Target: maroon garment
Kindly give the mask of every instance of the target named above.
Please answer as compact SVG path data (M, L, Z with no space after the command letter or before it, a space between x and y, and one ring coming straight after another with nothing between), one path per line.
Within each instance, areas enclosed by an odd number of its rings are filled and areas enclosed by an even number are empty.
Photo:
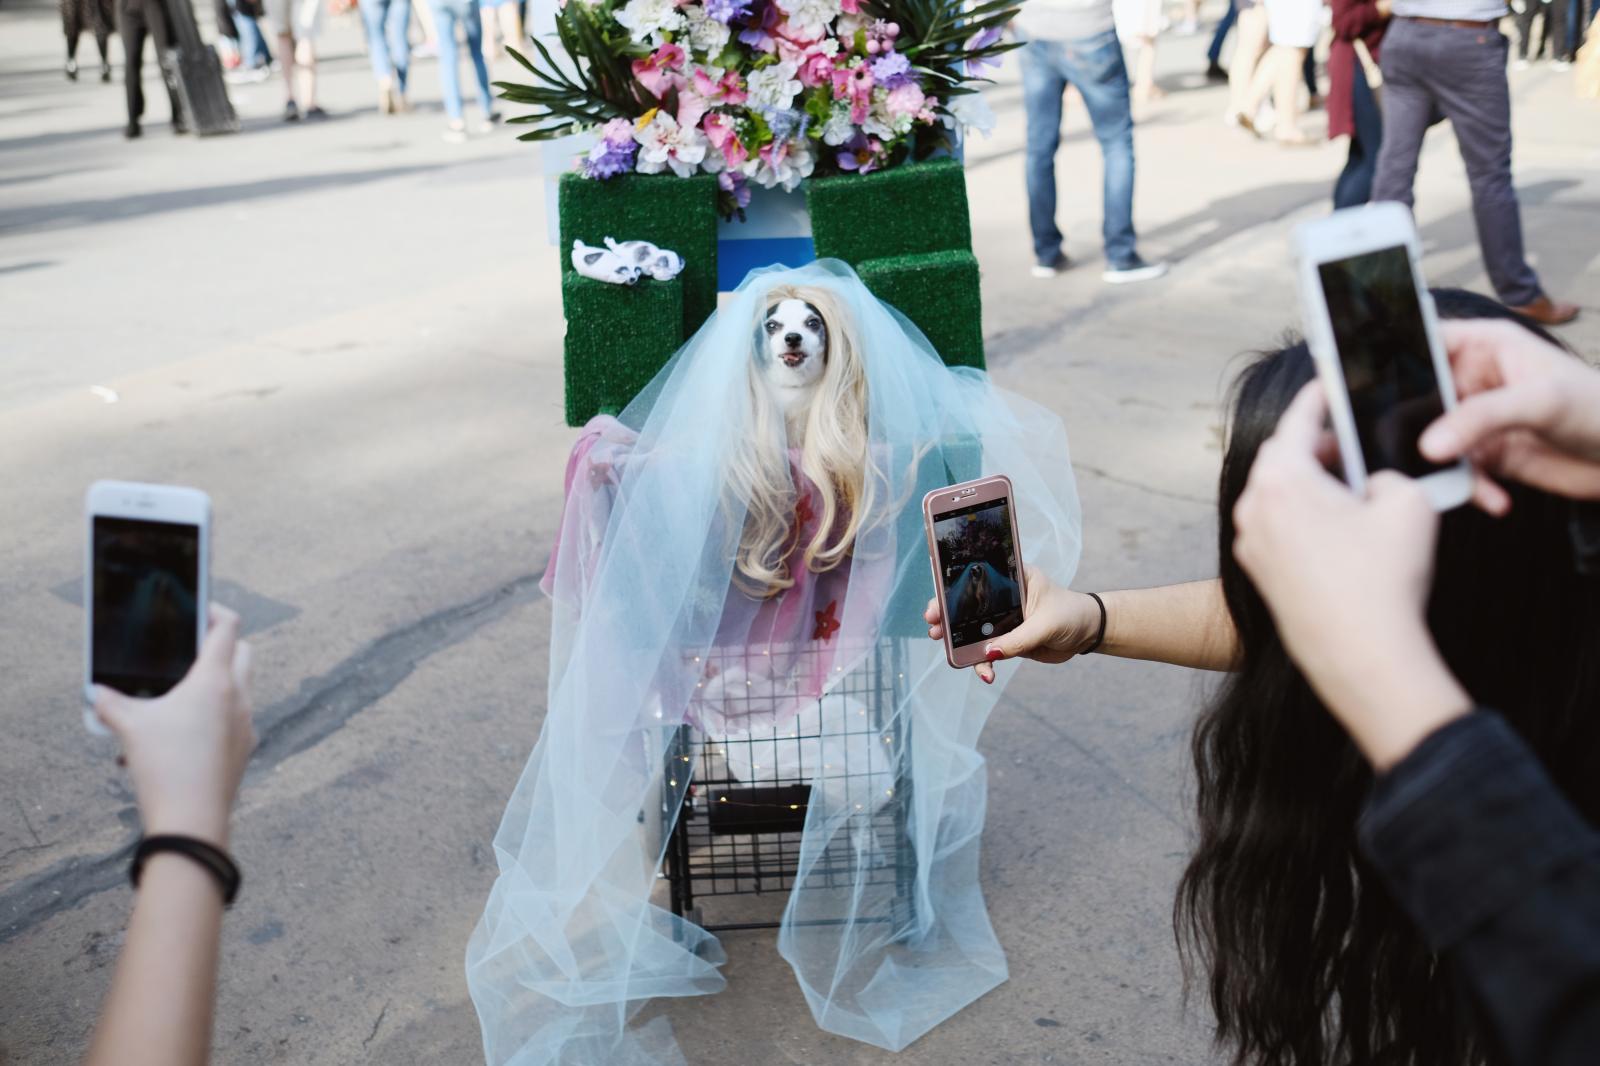
M1353 101L1353 80L1364 76L1352 42L1357 39L1364 40L1375 61L1379 57L1380 46L1388 21L1378 13L1375 0L1331 0L1333 37L1329 50L1327 65L1331 85L1326 102L1329 138L1354 134Z

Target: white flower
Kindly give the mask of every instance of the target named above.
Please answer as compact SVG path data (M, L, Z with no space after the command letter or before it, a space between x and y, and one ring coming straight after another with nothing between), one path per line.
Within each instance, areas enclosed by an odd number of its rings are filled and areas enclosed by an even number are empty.
M703 7L695 4L682 9L688 23L688 38L692 49L708 57L715 57L721 53L730 40L731 32L727 25L705 16Z
M811 41L823 37L832 23L841 13L841 0L778 0L778 7L786 13L790 38L802 41Z
M696 172L706 155L708 142L697 128L681 128L670 114L657 109L649 122L635 129L634 139L641 146L636 167L638 172L648 174L659 173L670 167L678 177L690 177Z
M802 83L795 77L799 66L792 62L779 62L752 72L747 79L748 106L754 110L784 110L790 108L792 102L802 89Z
M944 124L950 127L954 122L967 129L982 133L986 138L996 125L996 117L984 96L981 92L951 96L945 105L949 115Z
M873 91L871 108L866 119L861 126L862 130L871 136L886 140L891 140L902 136L909 132L915 121L915 116L911 114L896 114L887 107L888 92L878 87Z
M814 171L815 160L802 137L788 142L780 148L771 149L766 153L771 162L758 155L746 161L740 168L745 175L759 185L765 188L780 186L786 191L792 191Z
M855 128L850 119L850 111L848 105L836 103L831 110L822 128L821 136L824 142L831 146L838 146L849 140L855 134Z
M664 43L663 33L676 31L684 27L685 17L670 0L630 0L625 6L614 14L616 21L629 31L631 40L637 43L648 43L653 46Z
M830 36L814 48L817 52L830 58L837 56L840 50L840 44L838 40Z

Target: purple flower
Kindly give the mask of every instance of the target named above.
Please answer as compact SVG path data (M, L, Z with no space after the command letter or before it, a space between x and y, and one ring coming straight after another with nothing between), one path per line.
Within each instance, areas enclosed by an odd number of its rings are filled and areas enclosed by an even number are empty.
M599 180L605 180L633 171L638 144L632 139L632 123L626 119L615 119L605 125L602 138L581 161L581 171L584 177Z
M906 56L894 51L889 51L883 53L870 64L875 83L891 90L910 80L910 62Z
M704 10L707 17L725 25L731 23L734 19L747 17L750 12L749 8L750 0L704 0Z
M854 171L865 174L877 169L881 162L882 143L874 138L870 138L862 132L857 132L850 140L841 145L836 160L841 171Z
M748 12L742 18L748 28L740 32L738 38L741 43L765 52L776 52L776 42L774 33L783 15L771 0L767 0L759 9L759 16Z
M771 132L775 143L798 137L804 137L810 122L810 116L796 109L772 110L765 109L761 112Z
M749 205L751 197L747 179L741 175L727 170L718 173L718 184L723 191L731 193L738 208L743 209Z
M969 52L977 51L990 47L1002 37L1002 28L992 27L974 34L966 41L964 47ZM999 69L999 60L994 57L979 57L965 62L965 73L970 78L984 77L988 69Z

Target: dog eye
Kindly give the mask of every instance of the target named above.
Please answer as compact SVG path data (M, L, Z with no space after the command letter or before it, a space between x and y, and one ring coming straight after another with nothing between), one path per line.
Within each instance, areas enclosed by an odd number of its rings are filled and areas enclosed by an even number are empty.
M819 331L822 326L820 319L813 317L808 319L805 324L807 328L813 331Z
M768 320L765 324L765 329L768 334L773 334L779 329L779 323L775 320Z

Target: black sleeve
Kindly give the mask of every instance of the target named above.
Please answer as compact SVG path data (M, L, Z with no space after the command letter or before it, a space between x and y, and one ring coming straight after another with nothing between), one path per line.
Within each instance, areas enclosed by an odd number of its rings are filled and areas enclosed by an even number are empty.
M1472 990L1507 1062L1516 1066L1593 1066L1600 1061L1600 837L1559 793L1536 758L1498 715L1481 710L1440 728L1378 782L1360 822L1360 844L1394 896L1429 941Z

